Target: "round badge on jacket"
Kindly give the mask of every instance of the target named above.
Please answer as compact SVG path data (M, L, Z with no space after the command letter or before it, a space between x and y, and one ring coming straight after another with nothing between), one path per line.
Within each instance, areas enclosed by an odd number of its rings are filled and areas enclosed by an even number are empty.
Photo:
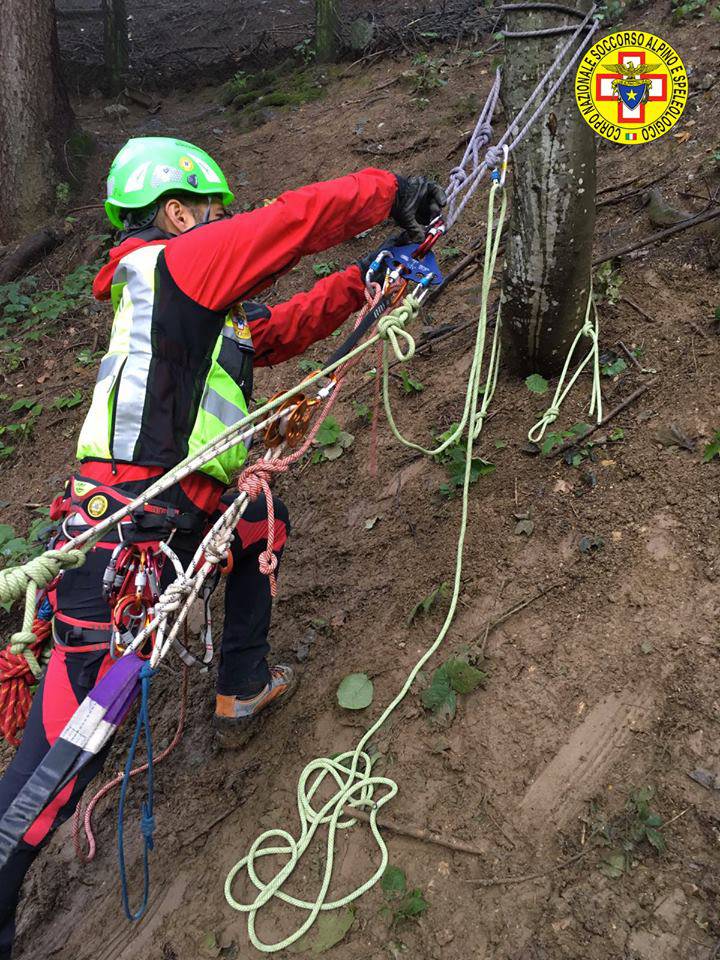
M89 501L86 510L89 515L95 519L96 519L104 515L108 508L108 499L103 495L95 495Z
M597 134L612 142L627 145L652 142L669 131L682 116L688 97L688 81L685 67L678 53L667 42L656 36L639 30L625 30L605 36L591 47L580 62L575 79L575 97L582 116Z

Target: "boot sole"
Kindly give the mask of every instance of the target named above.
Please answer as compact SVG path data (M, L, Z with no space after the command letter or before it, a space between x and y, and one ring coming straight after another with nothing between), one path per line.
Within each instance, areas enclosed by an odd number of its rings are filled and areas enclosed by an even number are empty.
M257 733L268 717L291 698L297 689L299 680L297 673L295 673L292 680L283 694L278 696L263 709L254 716L249 718L230 718L214 716L213 723L215 730L215 739L217 746L221 749L241 749Z

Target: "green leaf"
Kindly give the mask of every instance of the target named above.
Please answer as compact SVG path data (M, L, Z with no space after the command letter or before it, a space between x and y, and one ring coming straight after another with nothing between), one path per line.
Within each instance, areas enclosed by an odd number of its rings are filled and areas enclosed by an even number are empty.
M714 435L711 441L704 447L703 456L703 463L708 463L716 458L720 458L720 429Z
M647 827L645 831L645 835L648 841L655 849L659 853L663 853L666 849L666 842L661 832L655 828Z
M346 676L341 682L337 691L337 699L340 706L349 710L363 710L372 703L374 690L372 682L365 673L354 673Z
M317 446L321 446L331 445L336 443L341 432L341 426L333 416L328 416L321 425L316 435L314 442Z
M332 260L327 261L319 261L313 264L312 268L315 275L320 278L323 278L328 276L338 269L339 264L338 261Z
M407 884L405 872L400 868L389 864L386 868L381 880L381 888L386 895L400 894L405 893Z
M602 365L601 371L604 376L613 377L624 371L627 367L626 361L622 358L617 358L615 361Z
M500 450L504 449L508 447L508 441L503 439L496 439L494 442L495 449Z
M328 446L322 448L322 458L329 461L337 459L342 456L343 450L343 446L338 443Z
M444 666L447 677L452 688L457 694L469 694L487 679L487 674L464 661L455 659L447 661Z
M314 955L323 954L342 941L352 926L355 916L354 911L348 907L341 910L327 911L320 914L316 924L316 937L310 951Z
M358 402L357 401L353 403L353 409L356 416L362 419L369 420L371 415L371 411L369 406L367 404Z
M15 538L15 531L12 525L6 524L0 524L0 547L1 547L10 541Z
M411 378L408 372L403 368L401 367L400 374L403 389L406 394L423 392L424 388L423 384L417 380Z
M396 920L408 919L420 916L425 913L429 905L424 898L420 889L416 888L407 895L400 904L395 914Z
M613 442L617 442L623 440L625 437L625 433L624 429L620 428L614 428L609 435L609 440Z
M301 372L306 373L311 373L315 372L319 368L316 362L310 358L304 358L299 361L298 366Z
M455 716L457 701L445 664L435 670L430 685L421 693L421 701L424 707L436 714L443 712L451 719Z
M570 439L574 437L581 438L591 432L592 428L588 423L580 422L575 424L566 432L565 437L566 439Z
M20 398L14 401L10 407L10 413L14 413L23 410L29 410L33 408L37 402L37 398Z
M600 872L612 879L617 879L622 876L625 871L626 865L626 858L624 852L619 851L615 851L608 854L604 857L599 865Z
M525 383L527 387L532 393L540 395L545 394L548 390L549 383L545 378L538 374L532 374L525 379Z
M419 615L428 613L432 607L434 607L438 600L446 596L448 583L444 581L439 584L425 597L418 602L412 609L407 621L408 626L412 624Z
M550 432L546 434L540 449L543 456L548 456L553 451L555 447L560 446L564 440L564 435L557 432Z

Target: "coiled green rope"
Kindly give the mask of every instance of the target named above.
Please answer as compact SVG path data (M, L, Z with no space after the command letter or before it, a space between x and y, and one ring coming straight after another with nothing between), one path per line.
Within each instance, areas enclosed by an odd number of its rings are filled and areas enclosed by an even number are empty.
M248 934L251 942L261 953L274 953L285 949L302 937L311 927L320 912L342 908L360 897L380 879L388 864L388 851L377 825L378 812L397 794L398 786L391 778L372 775L372 759L366 748L372 738L384 725L410 690L418 674L442 644L454 618L461 586L464 545L468 518L469 488L474 442L480 430L497 378L499 343L496 329L485 394L479 410L478 406L487 324L488 295L506 209L505 188L493 182L490 192L482 303L472 364L468 380L462 424L454 433L454 443L465 428L465 462L460 525L457 542L454 582L448 613L436 639L417 663L396 696L353 749L334 758L317 758L305 767L298 782L297 801L301 832L297 839L284 829L270 829L256 839L245 857L232 868L225 881L225 895L229 906L248 915ZM370 828L380 854L378 867L367 880L351 893L334 900L327 899L333 872L336 832L353 826L357 822L352 817L352 807L370 807ZM285 892L283 888L321 826L327 826L324 872L319 891L313 900L300 899ZM256 919L261 908L274 897L309 914L293 934L275 943L264 943L256 933ZM414 351L414 342L403 326L417 308L410 304L407 311L397 309L393 322L388 315L383 326L383 401L390 418L388 363L389 349L398 355L401 351L397 338L405 339L406 349L402 357L408 359ZM287 856L287 861L271 880L265 882L257 875L256 862L261 858L273 855ZM237 901L232 891L235 879L243 869L259 892L251 903ZM316 810L313 805L315 795L328 778L335 782L336 792ZM428 453L433 453L402 437L391 419L394 435L404 444ZM499 188L502 194L497 226L493 229L496 194Z
M77 568L85 562L85 550L78 549L63 552L55 550L48 551L22 565L0 570L0 603L9 603L25 595L25 604L22 628L11 636L9 646L12 653L24 655L34 676L39 677L41 670L41 666L29 648L38 641L32 629L36 611L37 590L45 586L58 576L63 570Z

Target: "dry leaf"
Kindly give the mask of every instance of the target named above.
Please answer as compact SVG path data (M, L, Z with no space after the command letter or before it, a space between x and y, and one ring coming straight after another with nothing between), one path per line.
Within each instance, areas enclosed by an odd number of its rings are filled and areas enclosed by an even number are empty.
M553 488L553 492L565 494L571 492L573 488L571 483L563 479L558 479L555 484Z
M690 132L684 131L674 135L674 137L678 142L683 144L688 142L690 138Z

